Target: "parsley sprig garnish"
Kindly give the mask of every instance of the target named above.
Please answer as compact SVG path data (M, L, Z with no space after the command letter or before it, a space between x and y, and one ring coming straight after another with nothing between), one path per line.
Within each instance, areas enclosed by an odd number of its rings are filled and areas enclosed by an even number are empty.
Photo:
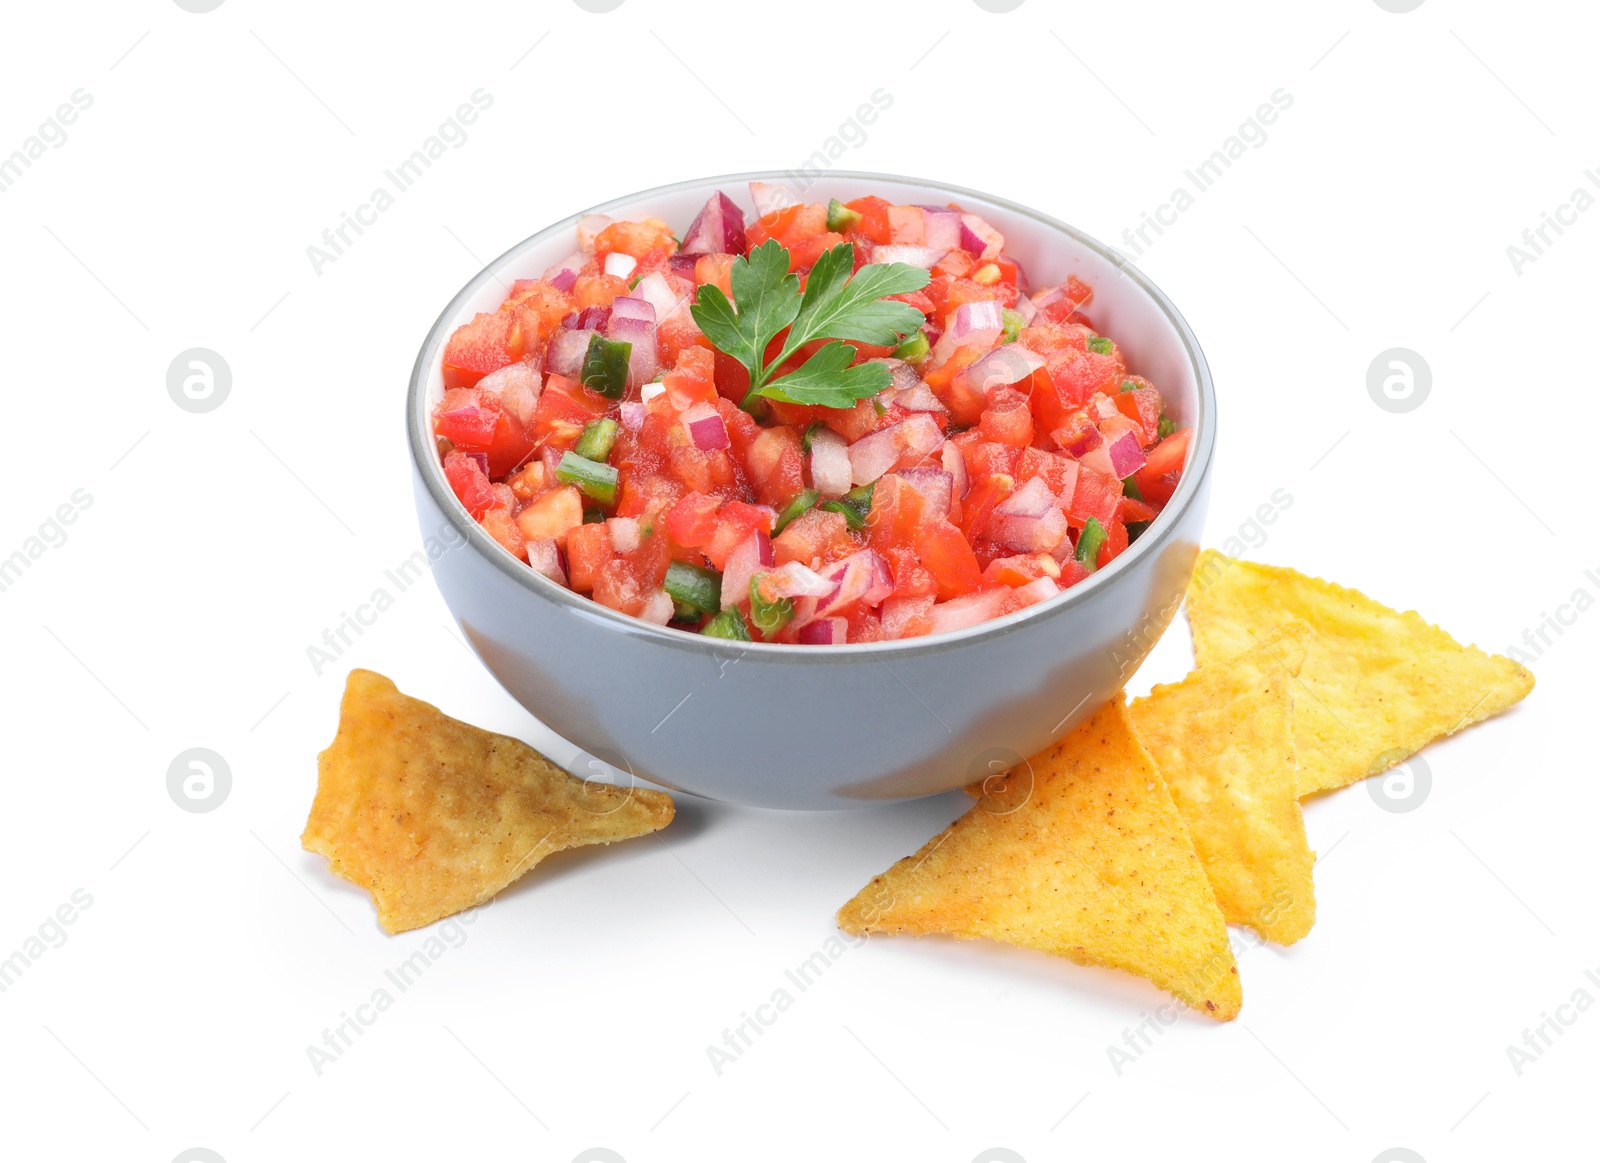
M929 271L903 263L866 265L851 276L855 258L851 244L840 243L822 254L811 269L802 295L798 276L790 272L790 252L774 239L733 260L730 276L733 301L713 284L702 285L690 313L703 333L723 352L743 363L750 375L750 390L741 406L748 408L758 396L798 404L848 408L890 385L890 370L879 361L850 366L857 353L841 339L876 345L892 345L924 323L923 313L908 304L883 297L918 290L929 282ZM831 340L790 373L774 378L776 371L805 344L823 338ZM771 361L764 359L767 346L785 327L790 328L781 349Z

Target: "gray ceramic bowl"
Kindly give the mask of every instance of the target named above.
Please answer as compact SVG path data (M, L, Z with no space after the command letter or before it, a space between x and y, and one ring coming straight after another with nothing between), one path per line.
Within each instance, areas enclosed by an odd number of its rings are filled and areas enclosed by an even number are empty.
M552 583L501 549L457 502L442 473L430 427L429 411L441 392L440 350L455 327L479 310L495 310L512 278L535 276L572 251L576 215L543 229L494 260L454 297L423 341L406 405L422 534L448 549L433 563L435 581L477 654L511 694L551 728L621 771L681 791L744 805L800 809L835 809L947 791L997 771L1053 742L1117 692L1170 622L1192 571L1205 514L1215 430L1214 390L1200 346L1179 312L1151 282L1102 244L1052 218L995 197L941 183L866 173L831 172L800 189L794 176L780 173L742 174L685 182L618 199L587 211L619 218L652 215L685 226L714 189L724 189L749 212L748 180L785 182L806 202L877 193L898 204L959 202L999 228L1037 287L1077 274L1095 288L1093 319L1125 351L1131 368L1159 385L1176 420L1196 430L1182 484L1158 520L1111 565L1057 597L1012 615L947 634L892 642L823 647L741 643L703 638L624 616Z

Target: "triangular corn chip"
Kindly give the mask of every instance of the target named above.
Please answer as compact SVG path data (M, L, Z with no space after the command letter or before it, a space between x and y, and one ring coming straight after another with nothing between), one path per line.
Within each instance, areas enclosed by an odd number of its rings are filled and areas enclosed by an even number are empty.
M1298 797L1291 714L1293 677L1303 663L1311 627L1297 620L1282 627L1257 646L1229 660L1200 667L1179 683L1159 686L1129 707L1134 728L1169 786L1226 921L1250 926L1267 939L1287 946L1308 933L1315 919L1312 873L1314 857L1308 845Z
M1243 997L1226 927L1182 820L1160 775L1132 732L1121 695L1087 722L1032 759L986 781L979 801L940 835L875 879L839 911L838 924L849 933L949 934L962 939L982 937L1036 949L1083 964L1115 967L1147 978L1209 1016L1227 1021L1238 1014Z
M1413 611L1397 612L1347 588L1285 568L1237 561L1209 549L1199 557L1187 601L1197 661L1203 666L1241 654L1287 621L1301 618L1313 628L1305 662L1295 683L1294 730L1301 796L1341 787L1393 766L1428 743L1502 711L1525 697L1535 684L1532 674L1511 660L1462 645Z
M589 783L565 773L523 742L462 723L426 703L403 694L384 676L358 668L349 674L335 740L318 758L318 788L301 844L328 858L334 872L371 892L382 928L391 933L414 929L482 903L553 852L577 846L615 841L654 832L673 820L674 804L666 793Z

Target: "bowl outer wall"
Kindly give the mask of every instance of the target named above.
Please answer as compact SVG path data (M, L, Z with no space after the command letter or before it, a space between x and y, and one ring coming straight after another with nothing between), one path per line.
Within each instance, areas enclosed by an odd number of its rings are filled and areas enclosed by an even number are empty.
M931 198L958 199L978 210L1024 215L1116 264L1165 315L1193 370L1193 397L1177 404L1197 434L1182 484L1166 510L1134 547L1090 580L1039 606L950 635L868 646L787 647L708 640L627 618L547 582L495 545L451 496L433 455L425 407L443 339L494 278L539 240L570 229L575 217L538 233L490 264L450 303L425 342L414 372L408 414L417 507L424 538L451 548L432 562L435 579L473 648L509 692L551 728L620 771L686 792L750 806L830 810L945 791L1002 769L1047 746L1118 691L1176 613L1197 553L1209 486L1215 410L1208 369L1192 332L1160 291L1099 243L1031 210L942 183L864 174L833 174L834 185L915 187ZM638 205L662 194L784 178L775 172L708 179L629 196L607 206Z

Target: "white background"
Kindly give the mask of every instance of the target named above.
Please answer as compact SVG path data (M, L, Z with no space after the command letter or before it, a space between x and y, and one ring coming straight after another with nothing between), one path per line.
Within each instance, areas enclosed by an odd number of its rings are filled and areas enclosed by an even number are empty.
M418 343L444 302L490 257L554 219L631 190L706 174L798 165L880 86L894 104L838 165L951 180L1036 206L1114 244L1280 87L1293 107L1137 261L1183 309L1209 353L1223 413L1209 539L1218 545L1278 488L1294 497L1255 555L1335 578L1501 651L1582 589L1600 597L1592 492L1594 282L1600 214L1584 214L1518 275L1505 250L1599 166L1591 45L1577 6L1429 2L1404 15L1371 3L1063 6L1032 0L1003 15L966 1L802 6L631 0L605 15L562 1L419 6L228 2L201 16L163 0L12 7L6 17L0 155L17 147L77 88L94 103L0 199L3 315L12 375L0 557L82 488L93 503L0 599L8 776L0 846L0 958L81 888L94 902L0 998L0 1125L6 1157L167 1161L199 1145L234 1163L273 1159L578 1159L598 1144L627 1160L880 1158L926 1160L1135 1158L1370 1160L1399 1145L1429 1161L1576 1156L1580 1113L1592 1103L1600 1013L1590 1009L1518 1076L1505 1051L1600 968L1593 896L1595 614L1584 613L1532 662L1539 689L1513 712L1426 751L1433 790L1415 812L1386 813L1361 786L1308 805L1320 921L1292 952L1240 943L1246 1007L1231 1026L1185 1018L1119 1077L1106 1050L1165 998L1140 980L998 946L883 938L849 950L720 1077L705 1050L834 935L833 909L965 807L960 794L851 814L777 814L679 800L679 821L657 839L553 859L494 904L342 1058L316 1075L305 1052L429 937L381 935L368 900L297 845L348 663L374 668L459 717L526 738L562 762L574 753L508 698L463 646L431 582L412 588L336 666L315 675L305 650L417 546L399 404ZM320 276L305 251L479 87L495 99L469 135ZM1380 410L1365 390L1369 362L1393 345L1415 349L1433 369L1432 395L1409 415ZM225 356L233 392L215 412L190 415L167 397L167 365L193 345ZM165 788L172 757L201 745L226 757L233 790L215 812L179 811ZM1132 685L1178 677L1189 665L1181 621Z

